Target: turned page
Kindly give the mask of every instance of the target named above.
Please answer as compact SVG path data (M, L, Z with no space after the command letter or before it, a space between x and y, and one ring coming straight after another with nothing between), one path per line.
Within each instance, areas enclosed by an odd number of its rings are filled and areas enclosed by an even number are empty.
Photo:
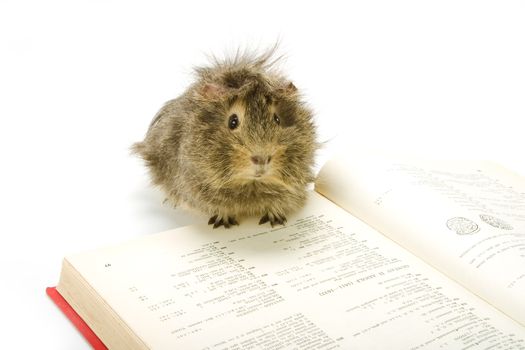
M278 227L260 226L254 221L244 220L238 228L214 230L205 225L187 227L150 236L118 246L70 256L67 260L138 337L151 349L296 349L385 349L434 349L438 347L480 349L496 346L501 349L513 349L525 343L525 329L509 318L422 262L368 226L317 193L312 192L307 205L302 211L288 218L288 225Z
M525 181L523 177L490 162L436 161L394 158L370 153L340 156L327 163L321 171L316 186L316 190L402 246L464 286L525 326Z

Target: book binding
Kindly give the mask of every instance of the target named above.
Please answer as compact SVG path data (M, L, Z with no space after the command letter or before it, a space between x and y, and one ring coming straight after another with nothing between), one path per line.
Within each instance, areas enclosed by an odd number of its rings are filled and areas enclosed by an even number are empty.
M73 324L88 342L95 350L106 350L108 349L93 331L87 324L70 305L56 289L56 287L49 287L45 289L47 294L63 313Z

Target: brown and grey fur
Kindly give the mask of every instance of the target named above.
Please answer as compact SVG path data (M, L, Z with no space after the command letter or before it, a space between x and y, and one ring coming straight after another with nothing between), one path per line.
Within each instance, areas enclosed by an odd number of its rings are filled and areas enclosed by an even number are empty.
M209 223L217 227L222 225L227 228L238 223L238 219L247 216L262 216L259 223L284 224L288 215L303 206L307 197L306 188L313 178L314 153L317 148L316 135L310 109L302 102L301 97L294 85L274 69L271 51L261 55L239 54L233 58L221 61L215 60L210 66L196 68L196 81L179 97L166 103L152 121L144 141L133 145L133 150L144 159L150 171L154 183L163 189L169 201L176 205L184 204L211 216ZM229 116L236 113L241 124L233 131L228 126Z

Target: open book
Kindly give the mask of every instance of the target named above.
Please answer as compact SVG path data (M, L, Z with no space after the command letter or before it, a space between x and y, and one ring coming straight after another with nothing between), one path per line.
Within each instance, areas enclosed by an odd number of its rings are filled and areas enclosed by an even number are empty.
M370 155L335 158L323 167L305 208L288 219L288 225L271 228L257 225L255 220L244 220L240 226L227 230L213 230L204 223L148 236L119 245L65 257L57 290L110 349L199 349L203 350L286 349L525 349L525 179L491 163L439 162L396 160Z

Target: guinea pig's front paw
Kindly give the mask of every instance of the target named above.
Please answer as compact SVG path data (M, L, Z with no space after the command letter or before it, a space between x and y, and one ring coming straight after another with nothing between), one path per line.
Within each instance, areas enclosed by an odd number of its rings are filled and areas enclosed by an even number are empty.
M208 224L209 225L213 224L214 229L222 225L226 228L230 228L231 225L239 225L235 217L226 215L227 216L215 215L209 219Z
M285 225L286 221L287 221L285 216L281 214L277 214L270 211L264 215L259 221L259 225L265 224L266 222L270 222L271 226L273 227L278 224L281 225Z

